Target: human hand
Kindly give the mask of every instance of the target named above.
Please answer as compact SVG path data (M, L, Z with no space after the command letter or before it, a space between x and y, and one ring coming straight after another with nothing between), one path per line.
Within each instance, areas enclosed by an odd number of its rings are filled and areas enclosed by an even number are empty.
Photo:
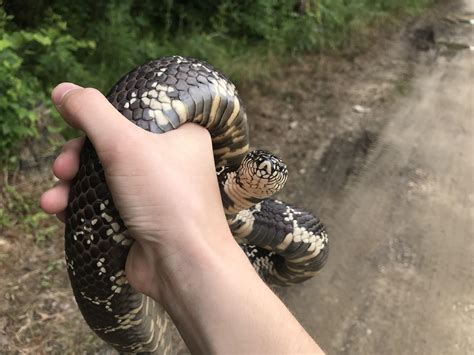
M137 290L160 300L164 297L161 293L170 275L185 269L182 265L193 255L204 249L223 254L230 243L234 243L225 219L215 172L210 135L205 129L193 124L187 124L176 130L160 135L150 133L136 126L127 120L95 89L85 89L70 83L64 83L57 86L52 93L52 99L60 113L68 124L85 132L92 142L103 165L107 183L120 214L135 241L127 259L126 271L129 282ZM54 163L53 172L60 180L56 186L42 194L40 205L48 213L55 214L64 221L64 211L68 203L69 184L77 172L79 165L79 155L84 139L80 138L67 142Z
M210 135L204 128L189 123L167 134L157 135L143 130L127 120L95 89L85 89L69 83L57 85L52 94L52 98L63 118L71 125L85 132L94 146L103 166L106 180L120 214L135 241L127 257L126 274L129 282L137 291L147 294L162 304L171 316L191 351L201 353L227 353L231 351L241 353L321 353L320 349L291 314L258 276L232 237L225 218L215 172ZM79 169L79 155L84 139L75 139L65 144L63 151L54 162L53 171L60 180L57 185L42 195L40 205L46 212L57 215L62 221L68 201L69 185Z

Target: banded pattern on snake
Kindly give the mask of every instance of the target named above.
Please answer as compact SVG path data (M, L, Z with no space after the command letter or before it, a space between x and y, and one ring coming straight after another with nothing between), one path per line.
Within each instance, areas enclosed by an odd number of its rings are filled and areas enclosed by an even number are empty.
M187 122L199 123L211 132L216 168L224 207L232 233L261 277L269 284L287 285L308 279L324 266L328 251L328 239L325 229L317 217L269 197L282 188L287 178L287 168L280 159L265 151L249 151L247 117L234 86L229 80L206 63L194 59L175 56L153 61L138 67L122 78L109 92L108 99L125 117L144 129L156 133L165 133ZM162 308L148 297L137 293L129 286L124 271L127 254L133 241L116 208L106 183L102 166L90 141L87 140L81 152L80 170L72 183L66 215L65 246L67 267L76 301L86 321L96 334L121 352L168 353L171 349L168 331L170 320Z

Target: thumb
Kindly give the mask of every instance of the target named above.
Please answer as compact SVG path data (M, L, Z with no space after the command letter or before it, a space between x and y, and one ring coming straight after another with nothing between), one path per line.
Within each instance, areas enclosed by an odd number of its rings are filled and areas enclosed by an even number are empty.
M52 100L58 111L63 117L68 124L83 131L89 137L100 156L100 151L108 151L113 150L117 145L126 140L136 138L138 132L143 133L140 128L129 121L116 110L105 97L105 96L96 89L90 88L83 88L72 83L61 83L53 89L51 96Z

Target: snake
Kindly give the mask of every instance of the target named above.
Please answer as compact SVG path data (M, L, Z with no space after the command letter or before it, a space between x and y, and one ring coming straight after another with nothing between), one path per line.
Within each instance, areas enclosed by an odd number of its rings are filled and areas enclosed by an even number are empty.
M211 136L217 177L227 221L234 237L262 279L269 285L286 286L304 281L314 276L325 264L328 253L328 233L319 218L310 213L270 197L281 189L287 180L288 169L281 159L264 150L250 150L247 116L235 86L229 79L204 61L180 56L170 56L151 61L134 69L120 79L107 94L107 99L123 116L143 129L159 134L173 130L188 122L196 123L208 129ZM79 170L71 185L66 213L65 240L65 256L68 274L77 305L89 327L101 338L121 353L135 353L166 354L173 352L172 330L173 324L164 309L150 297L137 292L129 285L125 271L126 257L134 240L120 216L107 185L102 165L90 140L86 139L81 151Z

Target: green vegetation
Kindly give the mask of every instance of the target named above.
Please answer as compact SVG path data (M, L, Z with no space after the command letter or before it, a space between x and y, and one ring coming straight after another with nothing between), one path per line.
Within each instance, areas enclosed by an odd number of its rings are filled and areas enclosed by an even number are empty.
M49 225L47 222L48 216L37 207L38 203L36 195L26 191L20 191L15 186L5 183L0 193L0 232L9 229L21 234L28 236L32 236L35 242L39 244L45 242L49 236L54 235L58 229L58 225Z
M71 81L105 90L123 74L138 64L160 56L178 54L205 59L228 74L235 81L253 80L267 74L277 61L303 53L353 50L359 46L368 29L387 20L414 13L435 0L233 0L201 1L170 0L160 1L148 0L76 1L54 0L8 0L0 9L0 163L15 163L17 148L25 139L38 136L38 126L44 113L55 116L48 98L52 86L62 81ZM49 129L67 132L59 119L47 125Z

